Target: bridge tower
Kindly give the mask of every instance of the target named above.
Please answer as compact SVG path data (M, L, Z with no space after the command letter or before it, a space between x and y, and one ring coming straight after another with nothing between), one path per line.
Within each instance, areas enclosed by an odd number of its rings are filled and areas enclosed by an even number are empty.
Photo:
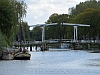
M42 51L44 51L48 49L46 44L45 41L45 26L50 26L57 25L57 23L52 23L50 24L40 24L32 25L29 27L41 26L42 30Z
M74 28L74 42L77 42L78 38L78 29L77 31L78 26L90 27L89 26L91 25L79 24L75 24L67 23L63 23L63 25L69 26L73 26Z

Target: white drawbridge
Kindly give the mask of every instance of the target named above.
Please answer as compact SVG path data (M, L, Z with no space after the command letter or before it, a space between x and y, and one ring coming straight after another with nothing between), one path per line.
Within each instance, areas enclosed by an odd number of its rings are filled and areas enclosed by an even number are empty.
M77 35L78 32L77 27L80 26L84 26L89 27L90 25L81 24L77 24L67 23L62 23L62 25L71 26L75 27L74 28L74 41L76 42L78 39L78 33ZM45 26L57 25L57 23L52 23L50 24L40 24L32 25L29 27L40 26L41 26L42 30L42 42L44 42L45 38Z
M63 25L69 26L73 26L74 28L74 41L76 42L78 39L78 33L77 35L78 32L77 27L80 26L84 26L89 27L90 25L81 24L77 24L67 23L63 23Z
M42 42L44 42L45 38L45 26L57 25L57 23L52 23L50 24L40 24L32 25L29 27L40 26L41 26L42 30Z

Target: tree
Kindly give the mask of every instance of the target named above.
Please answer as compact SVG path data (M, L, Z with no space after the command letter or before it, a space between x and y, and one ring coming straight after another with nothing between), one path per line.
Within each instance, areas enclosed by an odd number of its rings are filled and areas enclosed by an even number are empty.
M80 2L80 4L76 5L76 7L69 8L70 15L74 17L79 14L83 12L88 8L96 8L94 9L99 8L100 8L100 2L98 0L98 2L95 0L89 0L91 1Z
M91 37L95 37L97 34L97 32L100 33L100 20L99 22L100 18L100 9L94 9L90 8L92 9L88 9L84 11L85 12L78 14L80 15L77 15L75 19L75 23L89 24L91 26L88 28L80 27L82 28L78 30L81 30L82 33L86 35L87 35L88 32L90 36Z
M42 28L39 27L41 26L37 26L33 28L33 31L32 29L30 33L30 37L32 40L36 40L39 41L43 39L41 39L42 37Z
M15 34L16 35L18 31L17 28L18 30L19 20L19 16L17 15L22 14L24 15L26 13L23 11L25 13L20 13L18 12L24 8L23 5L16 0L0 0L0 29L3 35L5 35L5 39L8 45L12 45L14 38ZM21 8L20 9L19 11L19 4Z
M0 49L1 51L3 47L6 47L6 42L3 35L2 34L0 30Z
M69 22L74 23L89 24L92 26L88 27L78 27L78 30L79 34L78 32L79 38L82 38L82 36L90 35L88 36L91 37L91 38L96 36L96 35L100 34L100 30L98 29L100 29L99 22L99 15L100 5L100 1L92 0L88 0L90 1L80 2L80 3L76 5L76 7L69 8L70 15L71 21Z
M30 39L30 32L29 27L27 23L28 22L22 22L21 28L21 32L20 30L20 26L18 27L18 31L19 31L15 38L16 41L20 41L20 39L24 41L29 41Z
M55 13L53 14L49 17L49 18L46 23L48 24L49 23L58 23L58 25L56 26L47 26L46 29L46 39L51 39L49 38L58 39L68 38L67 33L68 35L69 27L66 27L61 24L71 21L70 20L69 16L70 17L68 14L60 14L60 15ZM53 34L53 35L52 36L52 34Z
M24 35L22 36L24 36L26 41L29 41L30 39L30 32L29 27L27 23L28 22L23 22L22 25L23 27L23 31Z

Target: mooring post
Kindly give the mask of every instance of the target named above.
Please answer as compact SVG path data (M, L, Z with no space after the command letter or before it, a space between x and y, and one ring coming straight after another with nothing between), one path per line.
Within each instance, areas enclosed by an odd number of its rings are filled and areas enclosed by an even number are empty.
M35 49L37 52L37 43Z
M32 45L30 45L30 51L32 51Z

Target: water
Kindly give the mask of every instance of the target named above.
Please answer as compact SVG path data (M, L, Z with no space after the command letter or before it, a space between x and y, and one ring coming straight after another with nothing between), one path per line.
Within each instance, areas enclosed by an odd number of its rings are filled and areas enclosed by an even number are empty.
M39 52L30 52L32 56L30 60L4 60L0 61L0 75L100 75L100 55L99 53L95 54L97 53L91 53L84 51L75 51L71 50L73 51L55 51Z

